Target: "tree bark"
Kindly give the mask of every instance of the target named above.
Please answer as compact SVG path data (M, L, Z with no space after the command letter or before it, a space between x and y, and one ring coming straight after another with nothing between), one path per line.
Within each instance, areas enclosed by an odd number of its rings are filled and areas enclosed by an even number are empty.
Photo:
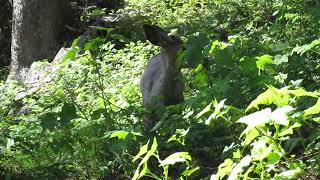
M10 73L9 78L23 81L27 75L28 70L32 63L37 60L48 59L52 59L60 48L59 45L59 40L61 40L63 32L65 31L65 26L71 18L71 10L69 0L13 0L13 16L12 33L11 56Z

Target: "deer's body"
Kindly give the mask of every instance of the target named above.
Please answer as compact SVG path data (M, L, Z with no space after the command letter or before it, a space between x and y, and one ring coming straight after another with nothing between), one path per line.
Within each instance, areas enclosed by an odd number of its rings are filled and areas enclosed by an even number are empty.
M151 58L147 64L140 83L143 100L143 105L152 112L146 119L145 117L145 124L153 124L156 118L152 115L155 110L164 106L172 105L177 104L183 101L184 97L183 96L184 85L181 77L181 73L180 69L178 69L176 64L177 54L182 45L182 41L174 36L169 36L160 28L156 26L144 25L145 32L150 42L155 45L162 47L162 52L159 54Z
M166 106L176 104L183 101L183 83L180 78L181 78L181 72L172 68L168 59L167 55L164 52L153 57L148 63L145 70L141 80L141 87L143 99L143 103L146 107L151 108L156 108L160 106Z

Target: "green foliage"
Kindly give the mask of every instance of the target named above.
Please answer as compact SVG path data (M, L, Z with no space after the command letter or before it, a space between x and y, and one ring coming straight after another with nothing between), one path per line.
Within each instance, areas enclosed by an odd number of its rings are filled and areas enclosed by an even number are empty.
M80 39L75 39L68 52L56 67L58 70L54 80L46 84L39 90L17 101L16 95L24 89L23 85L14 82L0 83L0 170L9 178L16 174L37 178L78 179L210 179L306 179L319 177L320 102L319 81L319 20L318 5L312 1L295 0L291 1L222 0L216 1L204 0L200 1L190 0L155 0L147 1L129 0L125 8L118 12L129 12L128 22L116 29L97 26L90 26L102 32L103 36L79 43ZM141 39L141 32L135 31L136 27L151 22L161 26L175 34L182 36L186 48L178 53L178 67L182 68L185 85L185 101L180 104L166 107L160 110L164 114L151 132L145 132L142 121L146 110L141 104L141 96L139 88L140 77L147 61L160 50ZM88 21L92 18L102 16L105 10L92 8L83 16L83 20ZM130 31L130 37L125 31Z
M307 166L318 169L318 165L314 165L304 162L292 155L292 152L286 150L285 143L283 142L289 142L295 139L294 132L308 124L307 122L311 120L309 115L310 109L314 109L319 103L303 111L297 111L297 109L295 101L304 96L309 96L319 100L319 92L307 92L300 89L291 91L287 88L277 89L273 87L269 87L267 91L258 96L249 106L247 110L258 105L270 105L274 103L276 105L276 109L272 112L271 108L266 108L243 117L238 120L237 123L243 123L247 125L247 127L241 134L242 141L240 148L235 150L232 157L224 161L219 167L218 173L212 176L213 179L221 179L227 175L232 179L239 178L239 179L244 178L249 179L257 176L263 179L295 179L301 176ZM312 155L315 151L305 153L308 158L314 159L317 157ZM313 112L312 115L320 114L318 110ZM278 99L288 99L279 103ZM290 148L291 149L297 146L297 144L293 144ZM288 98L281 98L285 93ZM306 93L294 93L298 91L302 91Z

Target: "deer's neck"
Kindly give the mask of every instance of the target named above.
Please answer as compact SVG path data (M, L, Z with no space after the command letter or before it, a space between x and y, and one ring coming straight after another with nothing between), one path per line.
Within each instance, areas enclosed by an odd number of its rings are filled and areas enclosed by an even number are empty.
M167 72L171 75L176 74L178 70L177 69L176 65L177 53L176 51L172 52L169 50L168 50L164 52L163 53L164 59L163 57L164 63L164 67Z

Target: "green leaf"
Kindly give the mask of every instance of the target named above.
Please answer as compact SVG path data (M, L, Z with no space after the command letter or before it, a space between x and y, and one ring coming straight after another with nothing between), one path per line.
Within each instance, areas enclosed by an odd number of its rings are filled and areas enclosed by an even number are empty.
M274 111L271 114L270 118L277 124L284 125L284 126L288 126L289 124L288 116L287 114L292 111L293 111L293 108L290 106L283 106L285 107L278 108Z
M234 164L232 160L230 159L225 159L223 163L219 165L217 174L216 175L212 175L211 178L212 179L216 179L214 180L218 179L216 180L222 179L227 175L231 173L232 169L234 166Z
M149 170L147 164L145 164L144 163L143 168L140 173L138 178L145 176L147 174L149 174L147 173L151 171Z
M241 157L241 153L240 149L236 149L238 150L232 153L233 154L232 157L236 159L240 159Z
M178 162L185 162L193 160L191 158L191 157L188 152L179 152L172 154L165 159L160 162L160 166L172 165Z
M176 133L170 137L168 141L166 142L176 141L181 144L184 145L185 145L185 141L186 137L188 134L190 129L188 128L187 130L183 129L176 129Z
M215 102L215 106L214 104L215 109L214 111L205 122L206 125L208 125L212 124L212 121L221 115L221 110L224 106L224 104L226 100L225 98L224 100L223 100L218 103Z
M116 138L121 139L123 140L128 136L129 132L125 131L116 131L112 132L112 134L110 136L110 138L118 137Z
M248 155L241 159L241 161L237 164L236 165L231 172L228 178L229 179L237 179L239 173L243 172L243 169L248 166L250 165L252 159L251 156Z
M205 69L202 64L199 64L197 68L195 70L195 74L196 74L194 78L194 82L199 86L202 86L206 84L208 80L207 81L208 77L207 79L207 73Z
M200 167L194 167L196 168L187 169L183 171L181 175L187 177L191 176L192 174L200 169Z
M240 66L243 73L249 75L254 75L258 74L258 69L256 63L256 58L248 57L247 56L240 59Z
M253 101L250 104L247 108L246 111L250 110L252 108L257 108L258 110L258 105L269 105L274 104L278 106L276 107L281 107L286 105L289 103L289 99L290 97L288 87L283 87L285 88L278 89L272 86L268 86L268 90L261 94Z
M275 164L280 161L281 157L278 153L273 153L273 152L269 154L267 158L268 160L267 159L268 164Z
M265 70L266 65L274 63L273 62L273 56L267 55L261 55L263 56L254 57L257 59L256 64L257 64L257 68L261 70Z
M158 146L156 138L154 137L152 146L151 147L150 151L153 153L157 151L157 148Z
M93 52L95 52L99 50L100 45L102 45L105 41L105 39L103 38L97 37L97 38L89 40L89 41L84 44L83 50L89 50Z
M243 145L249 145L252 141L253 140L260 135L259 131L258 130L254 128L251 128L248 130L243 131L243 134L241 136L244 134L246 135L246 137L243 143L245 144Z
M140 165L145 164L143 163L147 163L147 162L152 155L155 155L155 153L157 150L158 145L157 142L156 138L154 136L153 143L151 146L150 150L147 151L147 153L143 159L141 160Z
M289 57L289 54L286 54L282 55L276 55L274 59L274 63L275 65L279 65L283 63L287 63L289 60L288 55Z
M209 54L210 55L214 55L218 52L220 43L219 40L216 40L212 42L210 47Z
M150 176L155 179L160 180L161 180L161 178L151 172L148 167L147 163L141 164L141 162L136 170L134 175L132 179L134 180L135 179L139 179L143 177L144 176ZM139 172L141 165L143 165L143 169L140 171Z
M270 108L266 108L266 109L250 114L241 118L236 122L239 123L243 123L248 125L248 127L253 128L264 124L268 122L269 122L271 113L271 109Z
M67 52L63 58L62 62L66 62L68 59L75 60L77 52L78 52L78 48L77 48L80 38L80 36L73 41L69 51Z
M289 93L294 95L295 96L299 97L304 96L306 96L318 98L320 96L320 92L309 92L302 88L298 88L300 89L293 90L289 90Z
M302 55L306 52L311 50L315 47L320 45L320 39L317 39L313 41L309 44L308 44L301 46L296 47L292 50L291 54L298 53L296 54Z
M205 114L211 110L212 102L204 108L201 112L196 115L196 117L197 119L201 117Z
M60 120L60 124L63 126L65 126L69 124L71 120L76 118L78 117L76 113L76 108L74 104L66 103L65 103L62 108L61 114L60 112L59 114Z
M260 138L259 140L253 143L253 146L251 150L251 154L253 159L261 161L267 157L268 157L271 152L272 149L269 147L267 147L267 143L268 139L264 138Z
M300 123L294 123L293 125L288 128L285 129L280 131L278 135L280 137L287 136L288 135L292 135L293 133L293 129L298 128L302 126Z
M318 118L316 118L311 119L319 124L320 124L320 117L316 117Z
M313 106L309 108L304 111L304 115L307 116L311 115L318 114L320 113L320 98L319 98L316 104Z
M138 159L143 155L147 153L149 144L149 140L147 143L148 144L146 144L141 147L140 146L140 150L139 153L134 157L135 158L131 161L134 162Z
M223 49L217 54L215 59L217 64L217 65L224 66L231 68L232 68L234 64L234 60L233 56L234 52L234 48L231 46L227 46L227 47Z
M206 34L200 33L195 33L195 34L191 36L185 44L186 50L184 56L185 59L187 63L187 67L191 68L195 67L199 64L203 63L203 60L204 56L202 53L204 49L204 48L209 42L209 40Z
M39 119L41 122L40 124L43 129L44 132L46 130L53 131L56 125L58 124L57 119L57 113L52 112L48 112L44 114L39 117Z
M288 170L280 173L281 174L275 175L274 180L285 180L298 179L299 175L304 171L302 169L298 167L298 168L292 170Z

